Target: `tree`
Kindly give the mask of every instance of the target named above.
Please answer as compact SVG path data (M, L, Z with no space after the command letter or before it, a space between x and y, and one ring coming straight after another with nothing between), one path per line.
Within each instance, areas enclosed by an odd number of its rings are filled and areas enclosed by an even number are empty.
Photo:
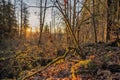
M43 0L40 0L40 32L39 37L38 46L40 46L42 35L44 23L45 19L46 10L47 6L46 8L47 4L47 0L45 0L44 4L42 1ZM45 6L43 10L43 8L42 4L43 5Z
M107 33L106 40L107 42L111 40L110 37L111 34L109 33L112 31L112 27L113 28L117 25L119 24L119 17L120 19L119 15L120 17L119 10L120 4L119 6L120 2L120 0L107 0L107 8L108 6L107 11Z
M47 23L44 27L44 33L49 33L50 31L48 24Z
M97 34L96 29L95 16L95 2L96 1L92 0L93 6L93 10L92 17L94 29L94 33L95 39L95 43L97 43Z
M23 30L24 30L23 34L24 32L24 38L26 38L26 31L29 26L28 24L29 20L28 22L29 13L27 9L27 7L25 3L23 6L23 11L22 9L23 13L22 17L23 15L23 21L22 19L24 28Z
M21 0L21 13L20 18L21 16L20 27L20 38L22 38L23 30L23 20L22 22L23 18L23 12L22 14L23 10L23 0Z
M79 54L83 59L83 54L82 50L79 45L78 42L76 35L75 37L75 32L77 31L75 31L78 26L80 26L79 23L79 21L81 9L77 11L76 12L77 5L77 1L75 0L73 2L70 0L69 1L67 0L61 1L57 0L53 1L55 0L52 0L54 4L59 11L62 15L62 17L66 25L66 27L71 39L72 42L73 40L73 47L79 50L80 51L76 53L80 53ZM68 3L74 3L74 5L70 4ZM79 3L79 0L78 1Z
M17 25L16 27L17 23L15 15L15 11L14 10L13 3L12 5L10 0L7 1L9 2L7 2L4 0L2 0L0 3L0 19L1 17L0 22L0 34L1 32L0 37L2 38L7 37L5 38L10 38L15 36L14 32L15 34L17 31Z

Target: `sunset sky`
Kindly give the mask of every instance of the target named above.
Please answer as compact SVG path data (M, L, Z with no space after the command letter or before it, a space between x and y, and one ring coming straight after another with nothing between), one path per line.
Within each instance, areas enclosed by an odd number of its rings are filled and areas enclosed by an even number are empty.
M30 14L29 15L29 22L30 28L31 26L34 30L36 28L34 27L39 27L39 23L40 25L39 20L39 13L40 9L38 8L33 7L29 7L28 10ZM23 0L23 3L27 4L27 6L38 6L39 7L40 6L39 3L40 0ZM46 23L49 24L51 20L51 8L48 8L46 12L45 25ZM20 17L20 1L22 0L16 0L16 5L17 13L19 12L19 15ZM48 6L52 4L49 2L49 0L48 1ZM14 5L14 2L15 0L11 0ZM19 16L19 20L20 20L20 18ZM43 1L44 1L45 0L43 0ZM17 15L17 16L18 16L18 15Z
M34 28L34 27L38 27L39 25L39 8L35 8L32 7L28 8L30 14L29 17L29 22L30 26ZM30 6L39 6L39 0L22 0ZM47 23L48 25L51 20L51 9L49 9L51 8L47 9L46 13L45 24ZM49 1L50 0L48 0L48 1ZM49 3L48 4L49 6Z

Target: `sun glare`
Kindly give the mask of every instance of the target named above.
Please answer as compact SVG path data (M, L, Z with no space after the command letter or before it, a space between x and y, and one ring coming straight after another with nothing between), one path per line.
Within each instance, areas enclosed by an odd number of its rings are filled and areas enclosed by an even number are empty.
M27 32L31 32L31 29L29 28L27 28Z

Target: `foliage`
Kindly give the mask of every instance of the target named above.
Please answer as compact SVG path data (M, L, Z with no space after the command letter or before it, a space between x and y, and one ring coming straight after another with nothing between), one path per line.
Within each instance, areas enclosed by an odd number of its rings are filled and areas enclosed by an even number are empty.
M13 7L13 3L12 5L10 1L6 2L5 0L1 0L0 3L0 37L1 39L5 37L7 37L5 38L11 37L16 35L13 33L17 33L17 24L15 15L15 11Z
M9 50L10 49L4 51L2 50L1 49L0 54L1 58L0 56L1 65L7 65L5 66L0 67L2 68L1 71L1 78L4 78L5 75L7 77L10 78L16 77L16 79L21 71L22 73L22 71L31 69L36 66L40 65L40 62L38 62L35 61L39 60L41 59L39 55L40 55L42 54L40 49L36 46L30 46L29 44L25 44L21 47L24 47L24 50L18 50L20 49L16 50L13 50L15 51ZM3 71L8 71L8 73L7 73ZM36 62L36 64L34 63ZM7 64L8 63L10 64Z

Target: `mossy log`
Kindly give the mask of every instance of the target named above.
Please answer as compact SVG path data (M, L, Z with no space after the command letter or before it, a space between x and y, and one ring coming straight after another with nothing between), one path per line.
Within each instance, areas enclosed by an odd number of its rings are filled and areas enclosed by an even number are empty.
M67 55L69 52L69 50L67 48L66 51L64 55L56 58L54 59L44 67L36 71L31 73L32 74L29 74L22 78L21 77L17 80L25 80L30 77L40 72L41 72L46 69L53 64L62 59L65 59Z

